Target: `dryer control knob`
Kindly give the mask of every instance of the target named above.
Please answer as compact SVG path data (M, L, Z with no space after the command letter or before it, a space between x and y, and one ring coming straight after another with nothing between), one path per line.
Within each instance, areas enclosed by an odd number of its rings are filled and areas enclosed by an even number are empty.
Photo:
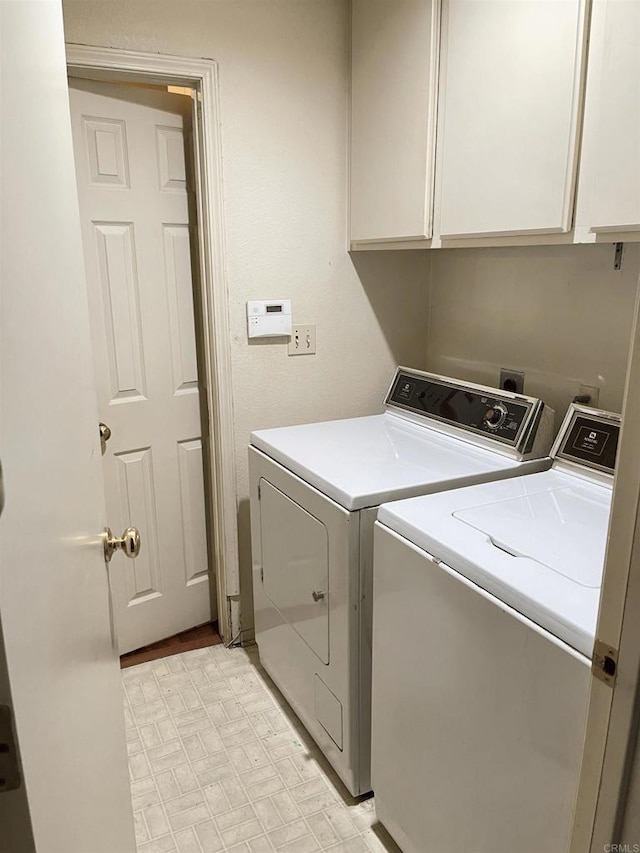
M508 414L506 406L502 403L497 403L485 411L484 420L485 425L491 429L497 429L503 424Z

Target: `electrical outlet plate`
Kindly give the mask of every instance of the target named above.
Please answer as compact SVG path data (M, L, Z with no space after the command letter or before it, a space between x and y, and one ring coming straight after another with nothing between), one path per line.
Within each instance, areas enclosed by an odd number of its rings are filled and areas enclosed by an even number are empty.
M499 387L504 390L519 394L524 393L524 382L525 376L524 372L507 369L500 369L500 382Z
M316 353L316 326L311 324L299 324L293 325L291 336L288 347L288 355L311 355Z
M578 397L586 396L590 397L589 401L586 405L597 408L599 400L599 386L580 385L578 391Z

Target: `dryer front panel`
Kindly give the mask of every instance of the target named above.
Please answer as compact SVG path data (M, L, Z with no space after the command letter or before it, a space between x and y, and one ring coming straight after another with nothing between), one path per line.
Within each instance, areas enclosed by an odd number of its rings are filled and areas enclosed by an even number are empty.
M262 664L352 794L357 796L370 790L368 744L365 755L361 755L359 714L360 710L360 512L349 511L254 447L249 449L253 589L256 639Z
M325 525L262 477L260 483L262 559L262 578L265 593L284 619L296 632L323 663L329 664L329 592L328 535Z

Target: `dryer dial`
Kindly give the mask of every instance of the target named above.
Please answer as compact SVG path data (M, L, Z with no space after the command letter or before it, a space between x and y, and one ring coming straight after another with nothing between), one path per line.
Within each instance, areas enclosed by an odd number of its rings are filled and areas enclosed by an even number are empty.
M496 430L504 423L508 413L506 406L499 401L485 411L484 418L484 423L489 429Z

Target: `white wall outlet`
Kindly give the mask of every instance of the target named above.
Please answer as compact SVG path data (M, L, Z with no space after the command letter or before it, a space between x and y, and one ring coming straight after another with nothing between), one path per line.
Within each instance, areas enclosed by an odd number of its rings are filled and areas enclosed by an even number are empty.
M293 325L288 350L288 355L310 355L316 353L316 326L309 324Z

